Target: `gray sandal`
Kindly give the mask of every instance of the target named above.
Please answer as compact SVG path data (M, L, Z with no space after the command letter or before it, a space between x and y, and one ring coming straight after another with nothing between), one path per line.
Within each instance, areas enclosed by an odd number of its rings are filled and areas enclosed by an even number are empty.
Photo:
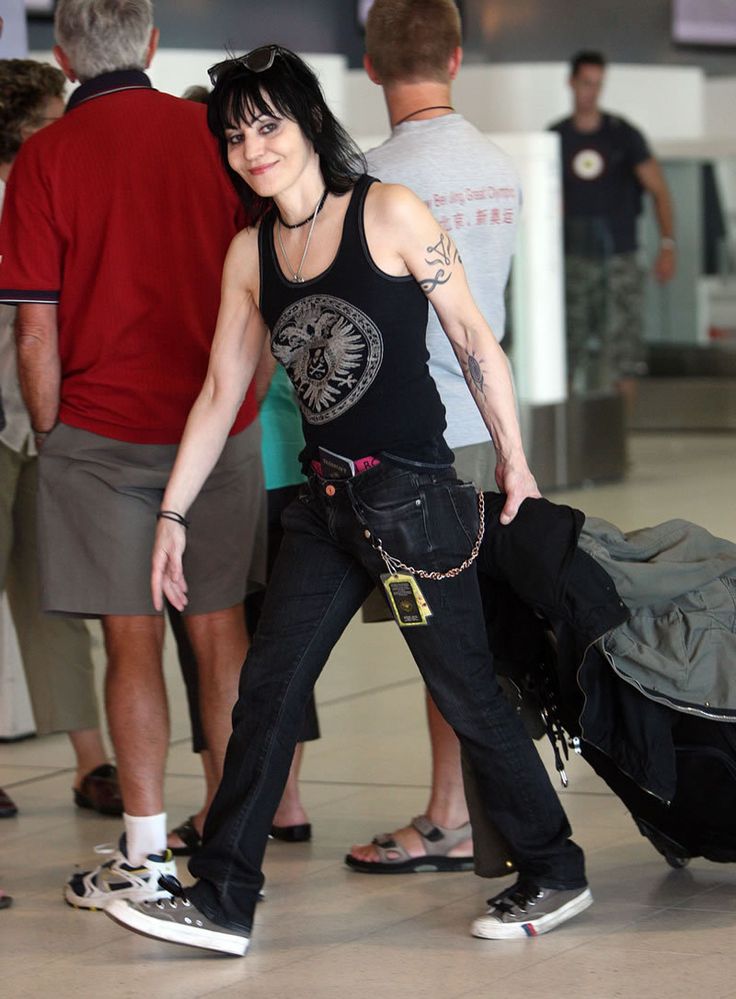
M419 833L425 848L425 854L417 857L411 857L406 848L395 840L392 834L380 834L372 840L380 859L374 862L360 860L350 854L346 855L344 863L352 869L362 873L381 874L456 872L473 870L474 856L448 856L450 851L473 834L469 822L455 829L441 827L432 822L425 814L412 819L411 826Z

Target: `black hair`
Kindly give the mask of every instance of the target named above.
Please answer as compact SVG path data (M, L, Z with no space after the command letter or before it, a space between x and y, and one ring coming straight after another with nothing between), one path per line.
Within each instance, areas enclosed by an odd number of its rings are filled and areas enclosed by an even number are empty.
M261 72L250 71L237 57L231 60L218 72L216 82L208 103L208 126L219 142L221 157L230 178L245 208L250 225L260 221L271 207L272 199L259 197L229 165L226 129L238 128L240 121L248 121L262 115L282 117L296 122L319 156L320 166L327 190L335 195L349 191L367 168L363 154L328 107L317 77L302 59L289 50L278 47L271 67Z
M582 65L594 65L599 67L604 70L608 62L601 52L593 50L583 50L576 53L570 60L570 73L571 77L575 77Z

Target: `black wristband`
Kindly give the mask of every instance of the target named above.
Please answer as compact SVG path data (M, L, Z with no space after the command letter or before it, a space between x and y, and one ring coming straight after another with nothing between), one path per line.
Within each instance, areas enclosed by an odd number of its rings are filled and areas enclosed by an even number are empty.
M168 510L159 510L156 515L156 520L167 519L175 522L188 529L191 523L187 519L177 512Z

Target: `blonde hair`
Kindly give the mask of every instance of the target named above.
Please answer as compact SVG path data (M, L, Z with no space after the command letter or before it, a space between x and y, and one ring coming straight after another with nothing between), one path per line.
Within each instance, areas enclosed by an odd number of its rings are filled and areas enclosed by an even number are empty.
M454 0L376 0L370 10L366 25L366 50L382 83L403 82L449 82L448 62L456 48L460 46L462 37L460 13Z

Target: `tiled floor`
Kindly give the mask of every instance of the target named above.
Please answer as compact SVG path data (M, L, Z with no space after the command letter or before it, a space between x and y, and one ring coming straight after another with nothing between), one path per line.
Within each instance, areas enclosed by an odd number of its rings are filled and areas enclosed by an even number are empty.
M346 847L419 813L425 802L428 774L427 743L420 685L394 626L353 623L336 650L318 689L324 738L307 752L303 788L316 835L311 845L270 844L267 857L268 900L261 905L254 944L246 960L211 957L127 934L101 914L73 911L61 902L61 885L75 864L90 864L94 845L117 838L119 823L73 810L69 788L72 756L63 736L0 747L0 785L9 789L22 810L19 818L0 823L0 883L17 898L14 908L0 913L0 996L21 997L240 997L251 999L477 999L481 997L615 999L736 999L736 868L695 861L685 870L672 872L640 836L622 806L582 762L572 766L571 788L562 793L578 839L586 849L595 907L549 936L517 943L484 942L468 936L468 924L497 885L469 874L368 877L349 872L341 863ZM643 435L634 439L628 482L557 496L628 529L682 516L736 541L736 437ZM169 815L179 821L197 808L201 789L196 758L189 751L182 690L171 657L168 662L174 721L167 790Z

